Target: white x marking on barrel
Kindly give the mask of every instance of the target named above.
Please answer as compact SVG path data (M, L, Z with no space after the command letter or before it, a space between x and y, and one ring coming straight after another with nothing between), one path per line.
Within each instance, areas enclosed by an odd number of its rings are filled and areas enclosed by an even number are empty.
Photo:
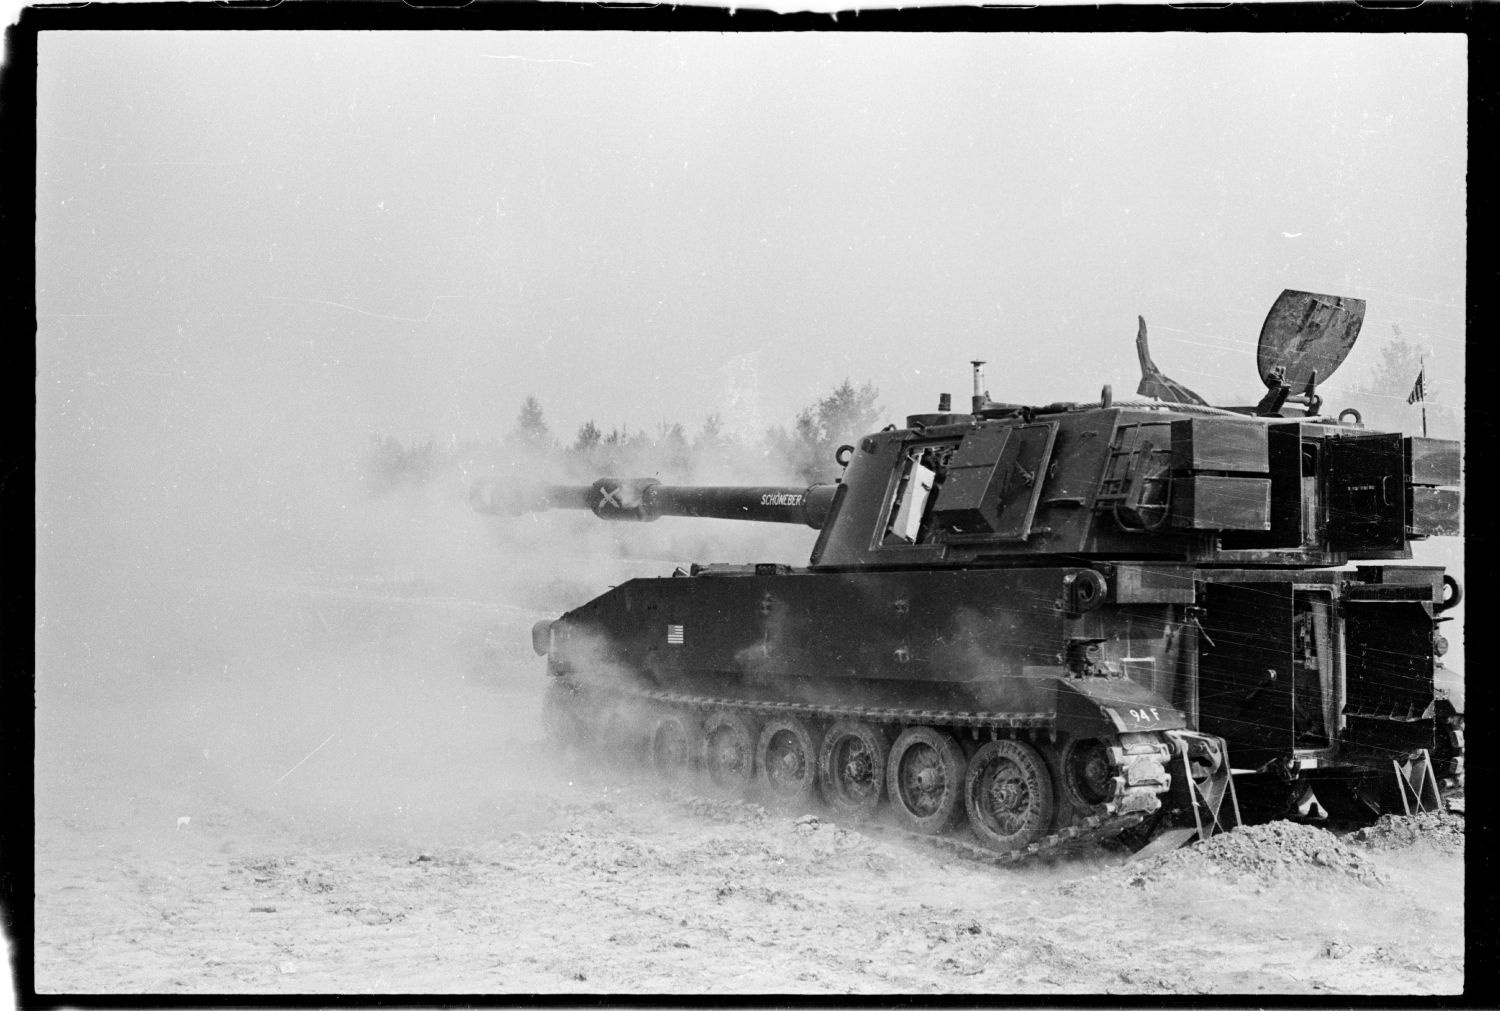
M606 487L601 488L601 497L600 506L612 505L618 508L624 509L623 504L617 496L618 488L614 489Z

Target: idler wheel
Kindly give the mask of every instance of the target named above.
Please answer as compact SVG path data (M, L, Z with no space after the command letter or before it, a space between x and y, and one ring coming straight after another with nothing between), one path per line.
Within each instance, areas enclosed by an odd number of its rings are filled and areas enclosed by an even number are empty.
M965 783L964 800L971 828L983 844L999 851L1008 851L1023 848L1046 833L1052 822L1054 811L1053 783L1044 761L1036 749L1021 741L996 740L983 745L971 758Z
M819 784L825 801L836 810L847 815L864 816L873 812L879 804L884 790L888 747L886 735L880 727L859 721L839 720L826 732L819 752L818 767Z
M758 770L767 798L776 804L791 807L799 806L811 799L816 789L818 752L815 736L806 723L798 719L775 719L765 724L759 735L756 752Z
M675 713L664 713L655 720L647 742L647 755L649 763L656 776L665 782L679 784L690 778L693 771L696 739L695 726L686 715Z
M951 735L926 727L911 727L902 733L892 745L886 767L886 778L895 818L905 829L926 834L939 834L951 828L963 814L963 791L966 762L961 747Z
M703 768L714 785L727 791L744 791L753 780L755 736L747 720L738 713L722 710L710 714L704 725L701 747Z

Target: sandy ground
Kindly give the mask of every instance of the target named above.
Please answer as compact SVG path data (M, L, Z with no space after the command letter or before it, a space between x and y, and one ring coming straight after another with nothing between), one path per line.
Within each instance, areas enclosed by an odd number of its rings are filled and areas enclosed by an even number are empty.
M1025 870L1001 870L794 811L661 790L619 769L560 765L543 750L537 728L541 662L527 655L495 672L427 647L465 632L456 621L422 634L346 641L170 681L131 682L131 691L79 699L52 693L38 703L34 978L39 993L191 994L380 993L1455 994L1464 987L1462 846L1358 844L1360 874L1349 858L1235 863L1182 852L1151 868L1107 853ZM526 614L502 622L523 641Z

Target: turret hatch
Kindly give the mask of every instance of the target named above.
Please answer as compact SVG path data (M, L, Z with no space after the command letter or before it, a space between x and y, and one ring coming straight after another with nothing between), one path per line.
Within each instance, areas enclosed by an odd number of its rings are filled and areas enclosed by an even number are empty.
M1284 290L1270 310L1261 330L1257 356L1258 373L1268 386L1283 386L1299 392L1311 382L1324 383L1346 358L1357 339L1365 315L1365 302L1360 299L1289 290Z
M939 527L957 534L982 534L999 540L1022 541L1028 538L1057 429L1055 421L1007 428L977 429L967 434L951 461L937 500L934 517Z

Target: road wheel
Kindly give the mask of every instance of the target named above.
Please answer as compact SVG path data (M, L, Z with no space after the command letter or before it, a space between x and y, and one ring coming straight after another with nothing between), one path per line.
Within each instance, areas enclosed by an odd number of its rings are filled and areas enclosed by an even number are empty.
M696 727L691 718L684 714L670 712L659 715L654 722L647 742L647 755L650 766L659 779L669 784L680 784L690 779L693 772L696 738Z
M1065 794L1074 805L1084 812L1089 812L1108 801L1114 792L1113 771L1106 743L1097 737L1070 741L1063 752L1061 764L1061 777Z
M811 799L816 789L818 752L813 732L803 720L793 719L773 719L762 728L757 744L756 753L761 781L768 799L779 805L795 807Z
M984 744L971 760L965 783L964 796L968 819L975 834L984 845L1003 852L1023 848L1044 835L1050 827L1054 812L1053 783L1044 761L1036 749L1021 741L997 740Z
M964 811L963 798L966 764L961 747L951 735L926 727L912 727L903 732L892 746L886 766L886 779L894 813L898 823L909 830L926 834L939 834L951 828Z
M851 720L839 720L826 732L819 752L818 771L819 782L825 801L836 810L847 815L864 816L874 812L884 791L888 747L885 732L878 726Z
M710 714L704 725L701 747L703 768L714 785L727 791L744 792L753 781L755 736L747 720L739 714L724 709Z

